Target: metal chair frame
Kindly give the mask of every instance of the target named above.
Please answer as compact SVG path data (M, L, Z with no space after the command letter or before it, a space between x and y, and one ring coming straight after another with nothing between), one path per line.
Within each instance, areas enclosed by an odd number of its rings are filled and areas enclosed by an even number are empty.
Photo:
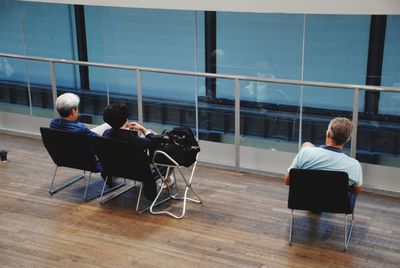
M348 222L347 220L348 214L345 214L345 218L344 235L344 251L346 252L348 249L349 244L352 236L352 232L355 220L354 217L354 213L352 213L352 218L349 230L348 227ZM294 214L294 209L292 209L291 212L290 228L289 235L289 244L291 247L292 243L293 232Z
M78 175L71 178L70 177L70 181L69 181L64 184L53 190L54 183L57 171L59 167L60 166L56 166L49 191L49 194L52 195L83 179L87 177L87 178L84 195L84 199L86 202L90 201L99 197L104 193L108 193L113 191L125 185L125 183L122 183L104 191L104 186L103 184L103 188L102 192L92 197L88 198L87 195L88 190L90 182L92 176L91 176L93 172L89 172L89 176L86 176L86 171L83 171L83 175Z
M85 178L87 178L84 196L84 201L89 201L99 197L100 194L90 198L87 197L89 185L92 177L92 173L98 173L97 169L91 163L90 165L81 159L86 159L86 152L88 154L87 159L91 159L92 156L94 161L96 156L88 153L89 151L87 148L91 146L91 137L85 136L79 133L70 132L63 130L41 127L40 129L44 145L56 166L53 175L49 190L49 194L52 195L68 187ZM72 176L67 182L55 189L55 181L59 167L75 169L83 171L83 175ZM82 151L78 153L80 157L77 163L75 155L70 152L65 153L65 145L55 146L54 143L55 138L61 138L60 142L63 142L62 138L66 138L71 143L78 142L77 146L80 148L84 147ZM109 192L121 187L123 185L118 185L106 191ZM85 146L79 147L80 144L85 144ZM85 172L90 172L88 177Z
M162 181L162 183L156 197L150 207L150 212L153 214L165 214L177 219L183 218L186 212L186 204L188 200L195 203L202 204L202 200L197 193L193 190L192 186L192 182L197 163L198 157L198 153L196 156L196 160L191 168L191 175L188 181L182 171L182 166L179 165L173 158L163 151L159 150L156 150L153 155L153 159L152 161L154 166ZM169 196L162 201L164 202L170 199L179 200L183 201L182 210L180 214L174 214L167 210L155 211L154 207L158 205L157 201L162 193L164 185L167 185L168 193ZM185 183L185 189L183 195L178 195L178 180L174 173L177 168L182 178ZM166 180L170 172L170 168L173 168L173 173L175 177L175 190L176 191L172 192L169 185L167 184ZM169 160L173 164L166 164L154 162L157 154L161 154ZM190 198L188 197L188 193L189 189L198 199ZM160 170L160 167L166 167L167 169L164 175Z

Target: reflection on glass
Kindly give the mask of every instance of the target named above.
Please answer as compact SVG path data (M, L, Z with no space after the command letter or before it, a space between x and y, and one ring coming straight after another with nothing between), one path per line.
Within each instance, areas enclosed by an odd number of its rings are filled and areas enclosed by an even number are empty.
M0 111L10 112L14 113L25 114L31 114L30 103L30 99L31 97L28 90L28 86L27 82L25 78L25 68L26 64L24 60L11 59L5 58L0 57ZM23 73L19 74L20 70Z

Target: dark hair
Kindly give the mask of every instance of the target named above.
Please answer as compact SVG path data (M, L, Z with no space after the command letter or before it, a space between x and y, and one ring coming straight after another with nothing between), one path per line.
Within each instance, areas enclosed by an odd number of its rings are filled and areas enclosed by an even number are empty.
M112 104L108 106L107 106L103 114L103 118L104 122L108 123L112 128L117 129L123 126L126 122L129 116L129 114L128 107L124 104Z

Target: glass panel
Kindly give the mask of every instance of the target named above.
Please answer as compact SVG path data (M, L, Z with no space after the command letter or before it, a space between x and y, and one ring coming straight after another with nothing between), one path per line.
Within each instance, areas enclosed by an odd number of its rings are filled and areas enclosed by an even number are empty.
M304 15L235 13L220 12L217 15L217 72L258 77L293 79L301 79L302 45ZM265 149L292 152L297 152L298 144L298 108L300 93L299 87L286 85L249 81L241 81L241 145ZM234 103L234 81L221 81L217 86L217 98L224 99L228 102ZM231 123L232 130L230 142L234 144L234 116L232 116ZM233 103L231 109L235 108Z
M10 53L33 56L48 57L71 59L75 59L75 50L73 20L70 6L66 5L43 4L12 1L5 0L0 3L0 51ZM16 103L29 106L32 100L32 115L51 117L53 116L53 106L51 92L50 68L47 62L25 61L2 58L0 65L0 78L1 84L6 84L10 94L14 96L9 98L9 102L14 102L17 97ZM60 65L56 71L57 77L57 85L61 87L75 87L77 82L76 71L75 67L71 65ZM26 92L22 93L28 97L21 97L21 90ZM9 90L16 91L15 93Z
M400 59L399 55L400 47L400 16L387 16L387 22L385 38L384 54L382 70L382 77L381 82L382 86L396 87L400 88ZM399 116L400 114L400 93L386 93L382 92L380 96L379 103L379 113L382 114L394 115Z
M358 153L357 158L361 161L369 163L396 167L400 167L400 142L399 118L400 112L400 93L381 92L379 100L379 114L384 115L377 118L360 121L358 134L360 138L358 144ZM381 86L400 87L400 58L398 57L400 48L400 16L387 16L387 20L381 82Z
M74 25L70 6L66 5L31 3L23 2L21 5L24 36L26 47L26 55L33 56L47 57L67 59L75 59ZM73 87L77 84L74 65L58 65L57 85L65 87ZM29 66L30 82L34 84L49 84L48 76L49 70L47 65L38 64L30 61Z
M8 58L0 57L0 111L10 112L14 113L25 114L31 114L30 103L30 97L28 88L28 84L25 78L26 60L12 59ZM13 78L20 75L16 81Z
M96 61L141 66L148 66L160 68L166 68L182 70L196 70L195 58L196 42L197 39L197 51L202 51L203 41L203 36L201 32L196 30L196 26L200 29L203 19L199 12L166 10L138 9L128 8L96 7L88 6L86 9L86 21L88 40L89 61ZM198 61L202 60L201 53L197 58ZM198 62L198 68L205 65Z
M187 126L195 130L196 125L195 116L195 80L193 77L162 74L144 73L142 76L143 100L143 109L144 125L149 128L158 133L160 133L165 129L169 130L178 126ZM153 88L153 80L164 81L166 85L172 84L169 82L172 80L182 85L186 85L187 89L184 96L177 96L180 95L173 87Z
M85 6L89 61L173 69L195 71L204 71L204 12L141 9ZM204 79L174 75L141 72L142 80L144 121L147 126L160 133L165 128L181 125L187 125L195 128L195 92L196 86L199 92L204 91ZM133 119L137 120L136 87L137 89L136 71L122 71L114 69L105 70L96 69L89 72L91 88L101 91L109 89L112 96L117 95L133 103Z
M237 74L251 76L272 78L301 79L301 59L302 49L303 15L238 13L218 12L217 17L217 72L222 73ZM272 84L268 85L269 95L265 94L265 85L257 85L257 83L251 82L242 90L242 99L248 101L288 103L293 103L286 97L290 94L285 86ZM233 99L234 93L231 89L222 84L217 87L217 97Z
M365 84L365 71L367 67L367 61L369 38L370 16L320 15L307 15L306 20L306 32L304 58L304 80L326 82L332 82L354 84ZM305 88L304 95L304 106L322 108L346 110L351 111L353 104L352 98L353 94L352 90L340 90L332 94L326 95L323 88ZM364 108L364 99L362 94L359 106L361 112Z
M299 109L298 107L300 95L300 86L290 86L277 84L271 89L270 84L266 83L241 81L241 96L247 94L249 85L256 85L260 89L258 93L269 95L276 93L281 86L286 92L286 97L292 104L290 109L283 105L277 105L273 102L253 101L241 101L241 145L245 146L249 146L261 149L266 149L274 151L297 152L298 148L299 130ZM262 96L258 96L256 91L255 99L266 99Z
M0 110L9 112L13 112L25 114L30 114L29 101L29 96L27 80L27 62L24 60L0 57ZM24 43L22 31L20 11L18 2L10 0L6 0L4 1L0 1L0 51L4 53L17 54L24 54Z
M340 100L335 101L335 97L339 94L338 92L344 91L344 89L332 88L321 88L319 94L323 95L324 98L328 99L332 99L332 109L321 109L304 106L303 111L302 141L302 143L306 142L310 142L317 146L324 145L325 143L325 139L326 131L330 121L335 117L345 117L352 121L352 111L343 111L344 108L339 101ZM311 89L305 86L304 90L304 103L309 103L313 101L309 98L313 98L312 94L306 94ZM354 94L353 90L346 90L352 95L348 97L348 102L353 104ZM350 147L350 142L345 145L345 150L348 155Z

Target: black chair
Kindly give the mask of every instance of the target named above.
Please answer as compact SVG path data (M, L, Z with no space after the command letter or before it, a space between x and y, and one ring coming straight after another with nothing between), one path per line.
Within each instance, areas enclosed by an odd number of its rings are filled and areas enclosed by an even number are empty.
M80 134L62 130L44 127L41 127L40 130L43 142L44 145L49 154L56 165L51 185L49 191L51 195L56 193L86 177L86 172L90 172L89 173L84 194L85 201L88 201L99 196L98 195L89 199L87 197L88 189L92 173L99 173L97 160L95 156L91 137ZM83 175L76 176L70 181L54 190L53 187L57 171L59 167L64 167L83 170ZM115 190L118 187L115 187L109 190Z
M354 210L356 195L349 192L348 177L347 172L335 171L300 169L290 169L290 181L288 201L288 208L291 209L291 218L289 240L290 246L292 241L294 214L294 210L306 210L314 212L319 212L341 213L345 214L345 226L344 239L345 251L347 251L349 242L350 242L354 220ZM352 214L352 221L349 230L347 224L347 215Z
M134 185L126 188L122 191L108 198L107 200L103 201L103 192L101 195L100 203L103 204L127 191L136 186L136 181L142 182L140 188L136 206L136 212L141 213L149 208L146 208L139 211L140 198L143 190L147 200L152 201L156 197L157 191L156 182L150 166L150 161L147 150L144 150L142 146L133 144L120 140L102 137L93 137L95 152L103 166L105 175L107 173L107 180L113 177L119 177L135 181ZM167 200L162 200L159 204ZM105 187L105 181L103 188Z

